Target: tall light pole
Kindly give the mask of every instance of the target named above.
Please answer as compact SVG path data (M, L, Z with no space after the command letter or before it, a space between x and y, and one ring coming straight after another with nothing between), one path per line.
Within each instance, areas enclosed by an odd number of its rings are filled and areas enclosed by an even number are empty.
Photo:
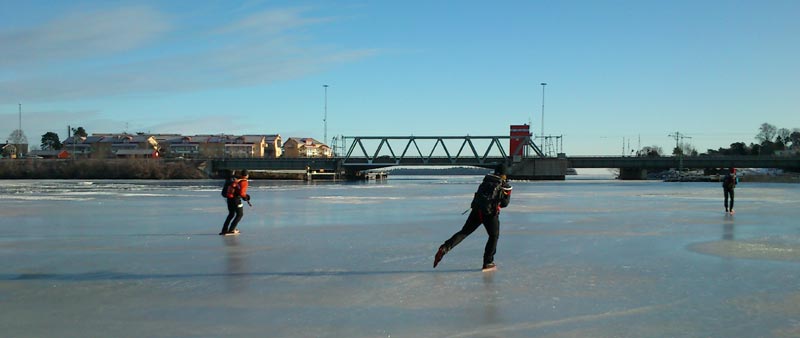
M323 118L324 126L324 143L327 144L327 89L330 85L325 84L323 85L325 94L324 107L324 120Z
M543 139L544 141L544 115L545 95L545 86L548 84L543 82L541 83L542 89L542 99L541 118L541 127L540 132Z

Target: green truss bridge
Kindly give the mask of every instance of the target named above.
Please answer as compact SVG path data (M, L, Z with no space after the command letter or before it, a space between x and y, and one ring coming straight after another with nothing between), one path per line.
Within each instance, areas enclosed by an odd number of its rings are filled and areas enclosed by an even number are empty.
M359 136L344 138L350 142L344 153L332 158L297 158L263 159L235 158L212 160L211 171L217 171L226 169L237 170L244 169L270 171L322 172L345 178L353 178L368 170L396 166L469 166L491 168L504 164L508 167L508 174L511 179L563 180L568 168L619 168L623 179L643 179L648 171L676 168L777 168L793 170L800 170L800 157L741 156L651 157L601 156L568 156L561 154L555 157L545 157L539 147L528 136Z

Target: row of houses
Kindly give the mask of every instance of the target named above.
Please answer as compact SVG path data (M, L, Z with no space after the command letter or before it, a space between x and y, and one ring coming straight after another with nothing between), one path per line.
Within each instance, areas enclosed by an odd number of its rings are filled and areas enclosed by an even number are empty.
M60 150L33 150L27 156L47 158L153 158L157 157L194 159L207 158L282 158L333 157L332 151L330 147L312 138L289 138L284 142L280 135L198 135L188 136L176 134L147 134L143 133L131 134L101 134L86 136L71 136L64 141Z

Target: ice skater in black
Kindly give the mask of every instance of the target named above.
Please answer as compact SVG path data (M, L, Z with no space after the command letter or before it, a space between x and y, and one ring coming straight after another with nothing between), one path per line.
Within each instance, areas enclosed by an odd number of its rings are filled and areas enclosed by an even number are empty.
M736 186L737 182L736 173L736 169L734 168L729 171L723 179L722 185L724 192L724 204L726 213L734 214L734 190Z
M482 223L488 234L488 239L485 247L483 259L483 269L490 269L495 268L494 257L499 236L499 217L500 209L509 205L512 188L506 180L505 165L496 169L494 174L486 175L474 196L471 205L471 211L461 230L456 233L441 245L436 253L433 268L437 266L445 254L451 250L465 238L477 229Z

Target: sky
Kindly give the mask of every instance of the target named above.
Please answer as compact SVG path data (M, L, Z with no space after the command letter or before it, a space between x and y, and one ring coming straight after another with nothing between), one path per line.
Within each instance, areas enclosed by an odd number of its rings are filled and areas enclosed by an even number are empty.
M740 142L752 143L760 125L766 122L781 128L800 128L800 1L633 1L250 1L87 1L0 0L0 137L8 137L18 126L21 106L22 128L30 143L37 148L43 134L52 130L65 140L68 126L83 126L88 133L279 134L285 137L312 137L330 143L332 136L508 136L509 125L531 123L533 135L561 135L566 155L616 155L646 146L659 146L670 153L676 142L669 134L681 133L700 152Z

